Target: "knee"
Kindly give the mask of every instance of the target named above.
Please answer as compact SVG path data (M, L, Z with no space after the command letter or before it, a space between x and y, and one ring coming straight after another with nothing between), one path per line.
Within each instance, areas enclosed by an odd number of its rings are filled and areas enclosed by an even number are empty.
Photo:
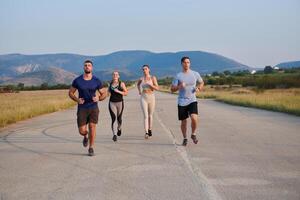
M94 130L96 128L96 124L92 123L89 124L89 129L92 130Z
M84 136L87 135L88 132L87 131L86 127L80 127L79 130L80 135Z
M186 119L181 121L181 126L186 126L187 124L187 120Z
M193 124L197 123L197 117L193 117L192 116L191 121Z

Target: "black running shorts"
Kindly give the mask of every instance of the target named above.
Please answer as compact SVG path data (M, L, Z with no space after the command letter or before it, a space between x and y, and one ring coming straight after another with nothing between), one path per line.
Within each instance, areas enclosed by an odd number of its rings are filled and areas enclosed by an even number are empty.
M191 114L198 114L198 111L197 102L193 102L185 106L182 106L178 105L178 119L180 120L184 120L188 118Z

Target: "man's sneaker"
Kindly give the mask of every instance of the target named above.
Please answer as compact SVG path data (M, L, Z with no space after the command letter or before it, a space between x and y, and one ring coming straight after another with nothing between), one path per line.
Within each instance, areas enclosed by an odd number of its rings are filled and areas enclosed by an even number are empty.
M88 137L85 136L83 139L83 143L82 141L84 147L87 147L88 145Z
M88 150L88 155L90 156L94 156L94 151L92 147L91 146Z
M184 139L183 140L182 146L187 146L188 141L186 138Z
M115 143L117 140L117 135L113 135L112 141L113 140Z
M145 133L145 139L148 139L149 138L149 134L147 133Z
M148 133L149 137L152 137L152 131L150 130L148 130Z
M196 135L191 135L191 139L193 140L194 144L197 144L198 143L198 139L197 139Z
M118 136L121 136L121 130L118 130L117 133Z

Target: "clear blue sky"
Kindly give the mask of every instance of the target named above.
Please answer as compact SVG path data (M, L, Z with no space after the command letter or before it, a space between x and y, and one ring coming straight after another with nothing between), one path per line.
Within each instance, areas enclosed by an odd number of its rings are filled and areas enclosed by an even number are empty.
M0 54L15 53L35 54L50 53L76 53L90 55L99 55L106 54L119 50L133 50L138 49L159 52L174 52L184 50L200 50L212 52L227 56L250 66L274 65L281 61L300 60L300 0L177 0L76 0L0 0Z

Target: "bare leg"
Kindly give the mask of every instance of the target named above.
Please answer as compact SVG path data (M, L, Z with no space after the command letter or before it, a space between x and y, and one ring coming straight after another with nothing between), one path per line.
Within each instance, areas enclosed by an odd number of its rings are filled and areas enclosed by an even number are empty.
M88 125L84 125L79 127L79 131L80 135L84 136L85 137L86 137L88 133L87 126Z
M181 122L181 128L182 134L184 138L187 138L187 133L186 135L187 129L187 119L183 120Z
M198 123L198 115L196 114L191 114L190 119L191 117L191 124L192 134L195 134L196 132L197 127Z
M90 148L94 146L94 143L96 135L96 124L92 123L89 123L89 133L90 131L89 138L89 146Z

